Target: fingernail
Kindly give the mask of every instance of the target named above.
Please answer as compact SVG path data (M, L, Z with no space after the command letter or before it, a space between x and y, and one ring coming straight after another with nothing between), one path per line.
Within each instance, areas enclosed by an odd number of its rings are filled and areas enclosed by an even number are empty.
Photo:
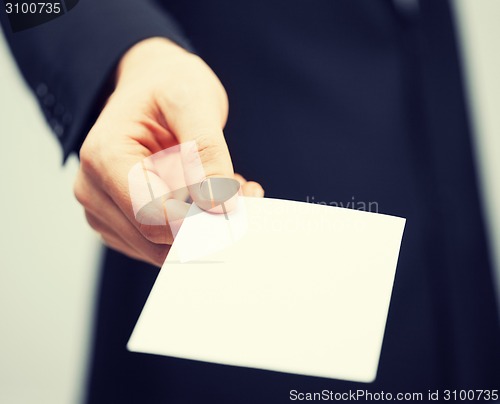
M200 193L203 199L216 201L219 204L228 200L235 196L240 188L240 184L237 180L223 177L211 177L203 180L200 184Z

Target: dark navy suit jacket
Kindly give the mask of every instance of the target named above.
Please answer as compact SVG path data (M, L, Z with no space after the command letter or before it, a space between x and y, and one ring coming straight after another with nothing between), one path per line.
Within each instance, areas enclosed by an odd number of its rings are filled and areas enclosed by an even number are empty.
M365 205L384 213L407 217L407 221L377 378L371 385L233 367L127 352L126 343L158 270L108 250L103 267L87 401L93 403L288 403L290 390L316 392L326 389L341 392L358 388L370 391L421 392L439 388L499 388L500 375L500 330L491 277L491 266L480 204L452 16L446 0L420 0L418 9L408 14L387 0L277 0L273 1L195 0L172 1L120 0L82 0L71 12L49 23L12 35L5 20L4 29L24 77L37 96L48 121L60 139L65 156L78 149L111 89L111 75L120 57L132 44L151 36L165 36L200 54L220 77L230 98L230 117L225 131L236 171L263 184L268 196L304 201Z

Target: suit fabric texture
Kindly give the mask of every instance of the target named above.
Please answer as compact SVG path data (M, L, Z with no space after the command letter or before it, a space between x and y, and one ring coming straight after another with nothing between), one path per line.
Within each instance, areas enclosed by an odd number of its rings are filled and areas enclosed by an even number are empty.
M498 389L500 366L500 330L492 279L491 262L480 203L453 16L447 1L420 0L409 14L387 0L247 1L214 0L164 1L82 0L70 13L42 26L12 34L3 15L3 27L14 55L27 82L37 96L48 121L61 142L65 157L79 148L111 89L112 71L125 51L140 40L156 36L165 37L200 55L220 77L230 97L230 114L225 133L236 171L261 183L269 197L357 206L376 206L378 212L407 218L377 379L369 385L126 352L126 344L159 270L107 249L103 265L96 316L92 362L88 380L87 403L288 403L290 389L305 392L363 390L375 392L424 392L433 389Z

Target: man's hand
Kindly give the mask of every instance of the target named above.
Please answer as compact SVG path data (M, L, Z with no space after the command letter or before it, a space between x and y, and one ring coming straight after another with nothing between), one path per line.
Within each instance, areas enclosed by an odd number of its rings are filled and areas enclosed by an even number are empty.
M247 182L240 176L234 174L231 159L222 131L228 115L228 101L224 88L212 70L199 58L166 39L152 38L141 42L133 47L124 55L117 69L116 88L87 137L80 151L81 164L74 189L77 200L83 205L88 222L100 234L107 245L131 257L161 266L173 241L172 233L168 225L145 225L138 222L134 216L128 185L128 173L135 164L157 152L178 144L195 140L206 177L225 177L238 179L242 185L243 194L249 196L263 196L264 192L260 185L254 182ZM175 216L179 212L167 212Z

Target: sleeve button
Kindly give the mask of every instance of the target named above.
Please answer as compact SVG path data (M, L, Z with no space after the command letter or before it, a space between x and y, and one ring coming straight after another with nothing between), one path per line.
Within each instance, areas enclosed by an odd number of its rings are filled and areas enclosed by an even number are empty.
M58 124L56 124L53 129L57 137L61 138L64 134L64 127L62 125Z
M45 96L48 92L48 88L46 84L44 83L39 83L35 91L38 97L41 98Z

